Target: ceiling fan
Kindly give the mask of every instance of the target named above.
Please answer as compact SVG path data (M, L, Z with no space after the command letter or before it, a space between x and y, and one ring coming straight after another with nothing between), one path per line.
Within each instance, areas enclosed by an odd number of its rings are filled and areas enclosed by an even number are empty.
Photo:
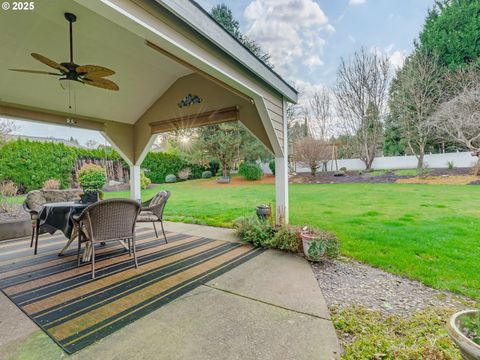
M58 76L62 88L67 89L76 84L84 84L101 88L115 91L119 90L118 85L112 81L104 78L115 74L114 71L105 67L94 65L78 65L73 62L73 36L72 25L76 20L76 16L71 13L65 13L64 15L69 24L70 46L70 61L68 62L58 63L44 56L37 53L31 53L31 56L42 63L58 71L60 73L43 71L19 69L8 69L12 71Z

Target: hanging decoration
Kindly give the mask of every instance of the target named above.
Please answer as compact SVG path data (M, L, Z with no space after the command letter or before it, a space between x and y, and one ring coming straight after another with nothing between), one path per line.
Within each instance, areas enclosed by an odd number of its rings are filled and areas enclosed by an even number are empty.
M203 99L196 95L193 95L189 93L189 94L182 99L178 104L178 107L181 108L189 106L196 104L200 104L203 100Z

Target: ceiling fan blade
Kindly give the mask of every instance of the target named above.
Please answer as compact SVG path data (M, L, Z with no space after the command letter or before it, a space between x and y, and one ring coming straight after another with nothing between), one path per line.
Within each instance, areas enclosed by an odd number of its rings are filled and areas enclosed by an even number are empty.
M95 78L93 79L85 78L83 79L85 84L101 88L116 91L120 90L117 84L109 80L101 78Z
M42 71L33 70L19 69L8 69L11 71L21 72L37 74L51 75L58 76L63 76L63 74L59 74L50 72Z
M112 70L101 66L93 65L84 65L76 68L76 72L79 74L84 75L89 78L97 78L109 76L110 76L116 73Z
M41 55L37 53L31 53L31 55L32 57L46 65L58 70L62 71L64 73L68 73L69 71L67 68L60 64Z

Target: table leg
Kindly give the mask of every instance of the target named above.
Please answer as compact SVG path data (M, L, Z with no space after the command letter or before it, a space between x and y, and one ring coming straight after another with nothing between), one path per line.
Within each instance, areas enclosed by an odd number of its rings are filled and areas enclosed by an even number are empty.
M63 253L68 249L71 244L75 239L76 237L71 236L73 237L69 239L66 244L62 249L58 255L59 256L63 256Z

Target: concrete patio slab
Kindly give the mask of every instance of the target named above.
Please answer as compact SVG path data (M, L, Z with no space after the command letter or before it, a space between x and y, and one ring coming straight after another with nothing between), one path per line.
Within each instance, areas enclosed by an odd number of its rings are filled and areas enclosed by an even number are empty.
M256 258L243 264L206 284L217 289L235 293L239 295L291 310L315 316L329 320L330 316L328 309L310 265L305 259L299 256L278 251L268 250Z
M70 356L66 354L41 330L2 294L0 294L0 359L59 359L67 357L74 359L279 359L333 359L338 357L341 350L328 311L309 264L301 257L276 251L269 250L236 268L197 288L96 343ZM196 235L235 240L232 230L174 223L167 223L166 230L178 232L192 232Z

